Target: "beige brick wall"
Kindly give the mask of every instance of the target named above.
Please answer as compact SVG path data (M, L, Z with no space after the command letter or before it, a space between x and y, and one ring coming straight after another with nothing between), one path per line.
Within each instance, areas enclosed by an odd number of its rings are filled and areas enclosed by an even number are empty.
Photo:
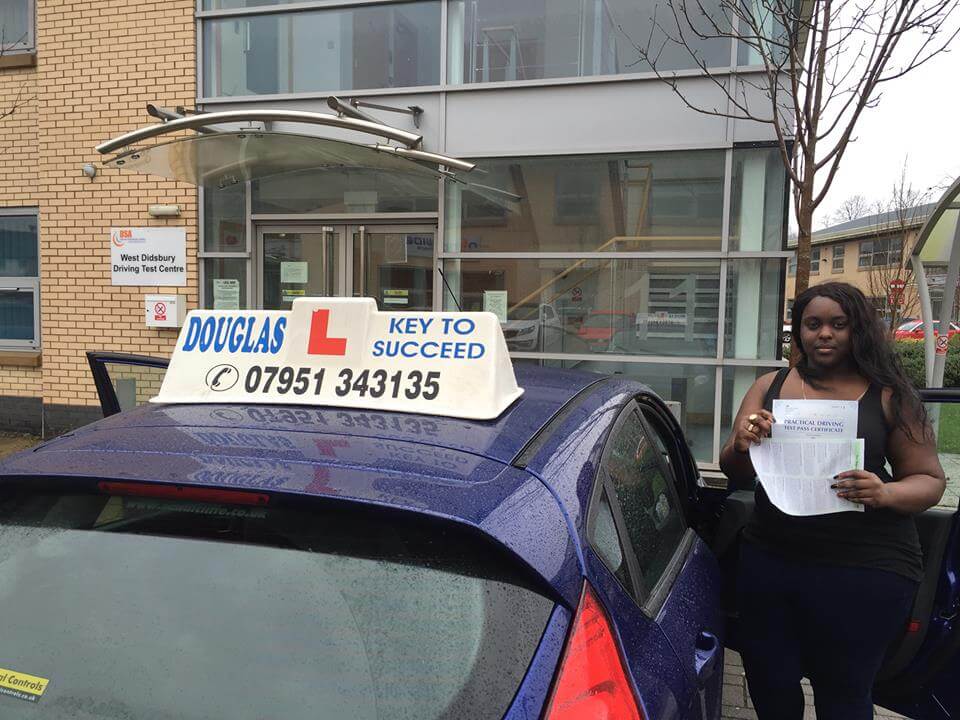
M827 282L847 282L857 287L869 297L880 294L880 287L896 275L892 269L870 269L858 267L859 249L861 240L872 240L871 236L860 239L815 245L821 249L820 273L810 275L810 286ZM908 281L904 296L904 303L900 316L919 316L919 302L916 285L913 281L911 273L907 270L899 275ZM833 272L833 258L837 246L844 246L844 259L842 272ZM789 300L795 298L795 275L788 275L786 282L786 290L785 297ZM918 231L908 231L905 235L905 244L908 257L910 248L917 239Z
M197 195L194 186L104 168L92 182L81 174L82 164L102 159L92 148L101 141L149 123L145 103L193 106L195 97L195 55L194 0L166 0L154 3L130 0L37 0L38 67L37 76L39 151L38 195L41 207L43 395L45 404L95 405L97 400L85 358L86 350L108 350L160 356L168 356L176 340L176 331L149 329L144 326L143 296L148 293L181 293L192 308L197 304ZM187 226L187 288L115 287L110 284L109 229L116 226ZM180 204L184 214L175 220L153 220L147 213L148 204Z
M37 71L34 67L0 69L0 131L0 208L36 207L38 203L38 175L37 168L38 152L37 115L38 111L37 88ZM0 396L37 397L41 395L42 376L40 367L5 366L0 358Z

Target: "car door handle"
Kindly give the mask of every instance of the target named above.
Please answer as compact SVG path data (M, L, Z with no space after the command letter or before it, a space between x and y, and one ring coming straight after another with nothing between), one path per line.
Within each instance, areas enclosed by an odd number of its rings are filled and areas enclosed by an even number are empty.
M717 667L718 660L721 655L722 646L716 635L704 630L698 634L695 647L695 663L698 682L703 686L713 674Z

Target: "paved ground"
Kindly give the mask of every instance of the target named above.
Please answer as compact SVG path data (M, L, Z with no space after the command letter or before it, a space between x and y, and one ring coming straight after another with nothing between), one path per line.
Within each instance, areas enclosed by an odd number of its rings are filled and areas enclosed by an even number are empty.
M756 720L757 717L747 692L745 677L740 656L735 652L727 651L724 673L723 704L721 718L725 720ZM816 718L813 702L813 693L808 681L803 680L803 690L805 697L805 719L812 720ZM887 720L904 717L883 708L875 707L875 717Z
M28 448L38 443L41 440L35 436L0 433L0 458L11 453Z
M956 509L960 503L960 455L941 453L940 455L941 463L947 477L947 487L939 506Z

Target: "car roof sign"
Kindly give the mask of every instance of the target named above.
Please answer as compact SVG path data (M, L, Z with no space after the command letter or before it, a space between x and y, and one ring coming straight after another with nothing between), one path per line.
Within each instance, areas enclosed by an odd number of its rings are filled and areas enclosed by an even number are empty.
M521 395L497 316L486 312L380 312L372 298L296 298L290 310L196 310L188 313L159 394L151 402L171 404L225 403L319 405L390 410L483 420L496 418Z

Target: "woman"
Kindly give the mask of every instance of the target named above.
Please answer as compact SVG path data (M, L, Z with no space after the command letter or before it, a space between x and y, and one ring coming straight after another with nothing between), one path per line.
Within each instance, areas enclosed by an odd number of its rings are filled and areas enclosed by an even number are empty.
M737 591L742 635L741 650L752 699L761 720L801 720L805 703L799 681L804 674L812 681L818 720L873 718L871 689L888 644L904 629L922 571L922 556L913 516L939 502L946 484L924 408L897 360L885 327L861 291L846 283L827 283L806 289L794 302L792 331L800 354L796 367L759 377L744 397L729 439L721 453L721 467L734 484L749 482L755 475L749 456L749 446L772 434L772 403L775 398L858 400L858 437L865 439L865 469L841 472L833 485L839 496L866 507L864 511L804 517L788 516L774 507L758 484L755 512L743 534ZM893 476L884 467L889 460Z

